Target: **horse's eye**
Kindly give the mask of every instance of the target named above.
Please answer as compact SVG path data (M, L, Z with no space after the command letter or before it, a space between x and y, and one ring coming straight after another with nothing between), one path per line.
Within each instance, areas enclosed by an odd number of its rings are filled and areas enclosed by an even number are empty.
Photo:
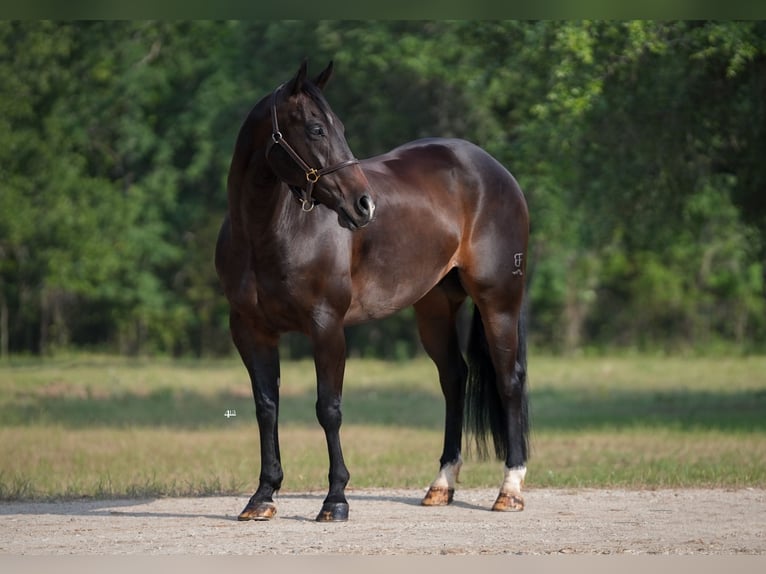
M313 124L313 125L308 126L308 131L310 135L318 137L325 135L324 129L321 125L317 124Z

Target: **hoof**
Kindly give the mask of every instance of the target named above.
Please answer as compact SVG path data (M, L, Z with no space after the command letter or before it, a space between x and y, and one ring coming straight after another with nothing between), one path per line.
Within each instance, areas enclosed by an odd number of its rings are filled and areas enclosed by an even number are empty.
M453 502L454 488L438 486L437 487L431 486L423 499L421 503L424 506L446 506Z
M519 494L506 493L500 492L492 508L493 511L524 511L524 498Z
M272 519L277 513L276 505L272 502L256 502L250 501L238 516L238 521L247 521L251 520L258 521L264 521Z
M349 511L349 507L347 503L335 503L325 502L319 514L315 517L317 522L344 522L348 520Z

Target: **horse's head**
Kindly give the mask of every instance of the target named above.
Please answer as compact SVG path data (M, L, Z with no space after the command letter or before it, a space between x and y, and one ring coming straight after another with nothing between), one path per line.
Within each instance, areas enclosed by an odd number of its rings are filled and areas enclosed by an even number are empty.
M279 87L271 96L270 110L272 126L272 139L267 150L267 158L276 175L297 193L305 211L311 211L316 201L337 212L340 225L355 230L372 222L375 206L366 177L350 150L344 135L344 126L328 105L321 92L332 74L332 62L313 81L307 80L307 65L305 61L293 79Z

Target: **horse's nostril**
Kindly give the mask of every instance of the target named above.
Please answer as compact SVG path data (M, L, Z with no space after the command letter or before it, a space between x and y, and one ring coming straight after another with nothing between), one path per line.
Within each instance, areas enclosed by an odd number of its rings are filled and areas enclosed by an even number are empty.
M357 209L361 215L369 215L374 208L372 201L368 195L362 195L357 202Z

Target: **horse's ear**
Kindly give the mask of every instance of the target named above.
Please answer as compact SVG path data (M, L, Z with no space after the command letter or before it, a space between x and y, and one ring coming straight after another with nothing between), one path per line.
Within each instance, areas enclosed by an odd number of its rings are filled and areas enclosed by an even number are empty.
M308 63L307 59L304 59L298 71L295 76L290 82L289 87L289 91L291 95L295 95L299 93L302 89L302 87L307 75L307 69Z
M320 90L323 90L330 79L332 75L333 71L333 61L331 60L325 69L315 78L314 83Z

